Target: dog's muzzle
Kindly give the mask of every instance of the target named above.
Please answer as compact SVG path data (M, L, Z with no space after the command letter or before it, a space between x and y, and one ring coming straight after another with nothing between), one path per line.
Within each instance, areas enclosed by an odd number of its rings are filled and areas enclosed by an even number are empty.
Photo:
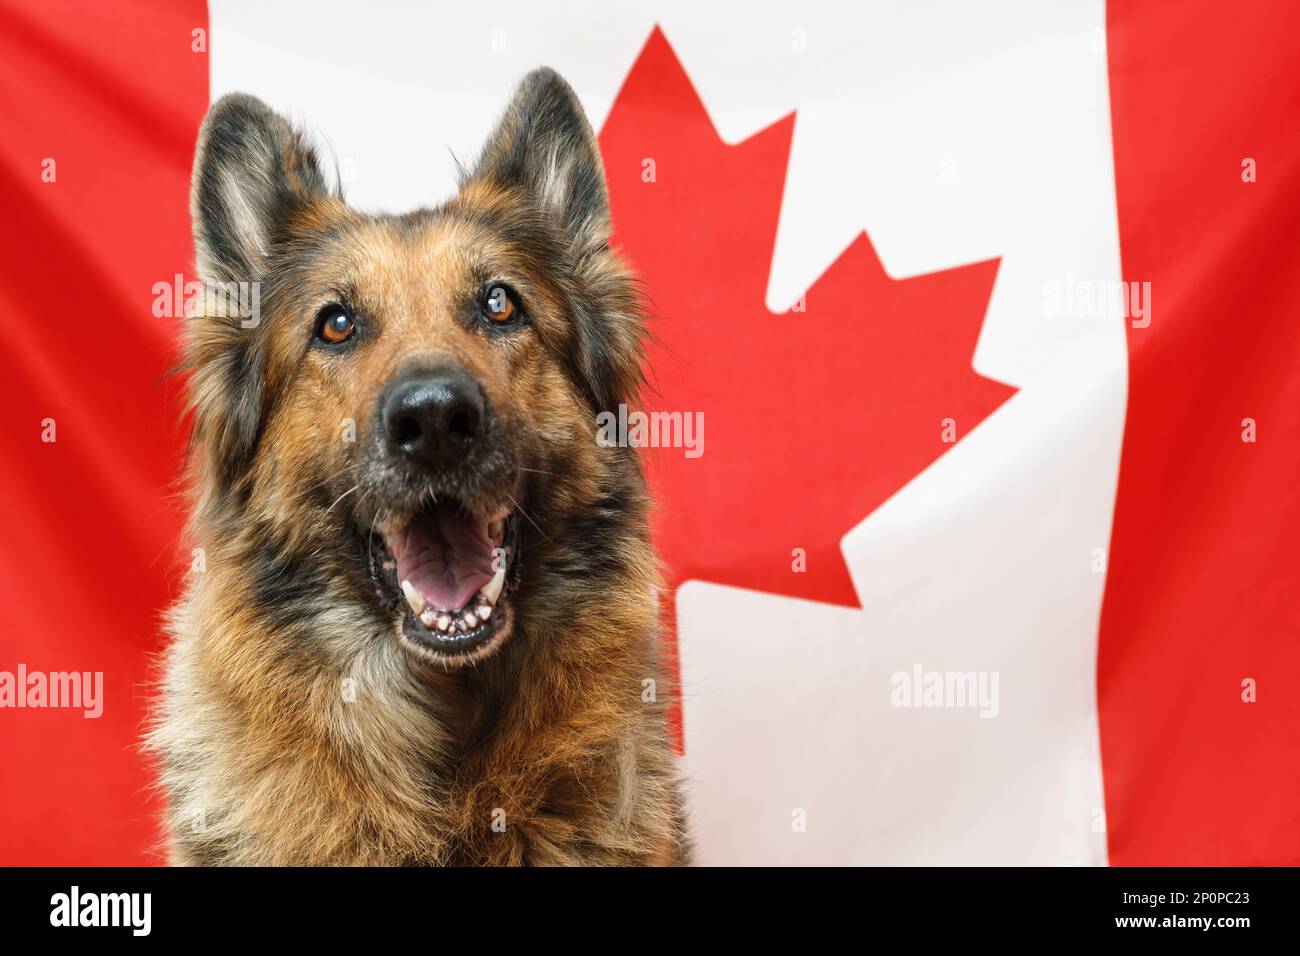
M518 542L513 510L502 503L514 500L508 489L514 470L503 450L494 415L479 383L459 365L443 365L401 373L385 388L379 399L377 434L371 446L376 477L371 492L380 502L379 541L371 540L371 569L391 600L402 605L402 638L417 651L445 662L472 657L505 636L509 615L505 597L517 579Z

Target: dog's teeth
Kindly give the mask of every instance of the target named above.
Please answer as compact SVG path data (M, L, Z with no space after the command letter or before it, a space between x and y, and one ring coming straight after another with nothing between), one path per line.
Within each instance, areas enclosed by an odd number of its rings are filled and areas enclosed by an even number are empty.
M463 632L469 631L469 626L463 617L456 620L455 628Z
M506 570L504 566L498 568L492 580L480 590L480 594L485 601L490 605L494 607L501 593L504 583L506 574Z
M462 620L468 630L478 626L479 621L478 618L474 611L465 611L462 616Z
M382 568L386 571L390 571L394 570L395 566L394 562L390 560L385 560L382 564Z
M401 589L409 605L414 613L418 616L424 612L426 607L426 598L407 580L401 581Z
M435 615L432 610L426 610L419 615L419 620L426 628L431 629L435 626Z
M436 625L438 630L444 633L450 631L452 620L449 614L444 613L437 616L436 621Z
M480 621L486 622L489 618L493 609L491 605L484 603L477 606L476 613Z

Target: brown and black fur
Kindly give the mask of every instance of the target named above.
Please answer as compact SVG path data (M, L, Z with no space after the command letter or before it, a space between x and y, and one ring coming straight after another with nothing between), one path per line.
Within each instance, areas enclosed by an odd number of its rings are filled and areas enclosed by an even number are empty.
M361 214L342 202L299 132L255 98L233 94L213 105L199 137L191 199L198 269L205 283L260 281L261 320L251 329L213 305L187 321L186 358L193 409L191 534L203 560L170 618L171 643L151 746L161 759L171 859L178 864L653 864L685 862L673 751L664 720L666 689L656 631L657 568L648 537L646 489L636 451L595 442L596 413L634 400L641 377L641 312L634 282L607 245L610 227L603 172L593 134L571 89L551 71L529 75L456 197L440 208L397 216ZM431 358L454 360L480 382L503 437L482 469L459 480L462 498L516 504L523 561L509 600L509 639L460 667L414 652L399 639L393 604L378 592L367 565L367 534L422 491L374 479L375 396L403 367ZM530 303L527 327L498 337L475 322L473 295L488 275L506 276ZM367 324L348 354L323 354L310 346L312 317L323 300L346 295Z

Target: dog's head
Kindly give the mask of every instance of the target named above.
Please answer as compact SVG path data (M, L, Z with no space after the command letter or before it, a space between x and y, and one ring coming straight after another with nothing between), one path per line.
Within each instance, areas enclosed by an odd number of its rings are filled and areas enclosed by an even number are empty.
M545 542L558 524L609 507L608 476L632 468L624 449L602 449L594 442L596 414L631 400L640 379L642 329L634 284L610 250L608 201L598 146L576 98L560 76L542 69L526 77L474 169L464 174L458 195L440 208L398 216L362 214L346 205L300 133L256 98L230 95L213 105L199 137L191 205L198 267L208 292L203 316L191 319L188 346L197 441L203 448L200 520L239 528L270 556L249 572L272 580L253 583L254 594L287 600L299 585L370 606L412 654L449 666L480 660L509 638L533 543ZM234 305L257 302L257 315Z

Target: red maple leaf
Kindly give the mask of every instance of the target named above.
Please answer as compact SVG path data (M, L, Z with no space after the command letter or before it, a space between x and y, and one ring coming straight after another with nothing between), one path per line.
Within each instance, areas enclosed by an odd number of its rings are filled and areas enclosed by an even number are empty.
M645 410L704 414L703 455L689 459L682 448L646 449L646 465L656 505L654 541L666 565L670 594L682 580L698 579L855 607L859 604L839 547L843 535L947 450L941 423L953 418L957 435L965 435L1016 391L976 374L970 364L998 265L997 259L897 281L887 276L864 232L802 297L806 310L775 314L764 305L795 115L791 114L734 147L723 144L674 52L656 27L623 85L600 135L618 247L643 279L653 310ZM806 572L793 571L795 548L806 553Z

